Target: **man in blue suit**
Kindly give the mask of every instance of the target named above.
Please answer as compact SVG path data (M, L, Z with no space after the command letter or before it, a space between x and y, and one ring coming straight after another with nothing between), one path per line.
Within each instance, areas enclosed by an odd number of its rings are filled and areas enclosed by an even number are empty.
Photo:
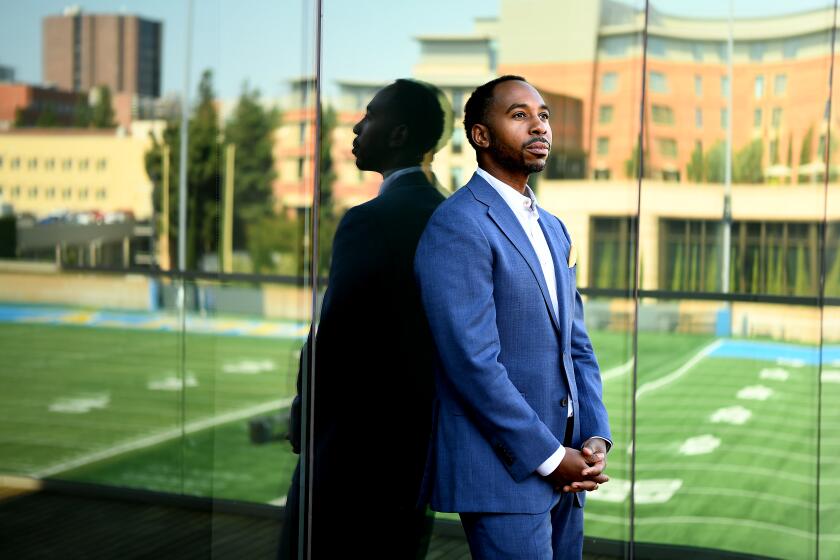
M544 168L552 140L548 109L539 92L519 76L504 76L477 88L466 104L464 123L467 136L477 155L478 169L469 182L438 207L422 235L415 258L415 272L437 352L434 427L425 477L425 490L434 511L459 512L474 559L538 560L582 557L584 491L592 491L609 479L603 472L610 440L608 418L602 399L599 367L584 326L582 302L576 287L575 253L568 233L561 221L538 206L526 179Z

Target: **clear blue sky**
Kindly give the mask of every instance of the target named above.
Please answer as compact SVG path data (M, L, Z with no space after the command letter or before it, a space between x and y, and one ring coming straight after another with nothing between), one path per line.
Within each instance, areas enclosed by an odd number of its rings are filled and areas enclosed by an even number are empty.
M305 42L312 46L312 0L195 0L194 35L191 93L195 91L198 76L205 67L214 69L217 92L224 98L236 97L245 79L271 97L282 93L287 79L311 71L313 61ZM410 74L419 52L412 37L419 34L470 32L474 17L498 14L498 0L324 0L324 71L327 78L389 79ZM41 17L60 13L70 2L63 0L0 0L0 64L14 67L18 81L36 83L41 82ZM164 22L163 92L179 91L183 83L187 2L183 0L86 0L78 2L86 12L122 12L136 14ZM828 0L734 0L736 18L774 15L833 5ZM654 5L667 12L704 17L725 17L729 10L729 0L661 0ZM543 24L534 31L550 32L550 27ZM529 0L520 0L526 7Z

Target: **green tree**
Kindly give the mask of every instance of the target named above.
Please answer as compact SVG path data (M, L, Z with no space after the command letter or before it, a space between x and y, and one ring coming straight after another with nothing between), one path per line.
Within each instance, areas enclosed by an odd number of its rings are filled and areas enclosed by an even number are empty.
M187 153L187 202L186 269L195 269L203 256L218 249L219 217L219 127L212 86L212 72L207 70L203 73L198 89L198 101L189 121L189 137ZM154 202L157 210L161 209L163 169L162 162L164 144L170 147L169 168L169 204L170 212L169 219L170 257L172 264L177 262L178 185L180 154L180 123L174 121L167 123L161 142L153 138L152 146L145 156L147 173L155 186Z
M686 174L689 181L700 183L704 182L706 178L705 173L704 157L701 144L697 144L691 155L691 159L687 165Z
M760 139L755 139L746 146L736 153L733 159L733 181L737 183L763 183L763 171L762 167L763 153L763 141Z
M723 183L725 179L725 143L722 141L718 141L709 149L705 157L704 166L706 181L710 183Z
M796 272L794 288L794 295L811 295L811 286L806 258L806 249L803 245L797 246L796 257Z
M632 179L638 178L639 170L639 144L637 140L629 158L624 163L626 177ZM648 162L648 153L646 149L644 152L644 160ZM646 177L646 171L644 168L643 171Z
M73 123L73 127L86 128L90 126L92 118L92 111L91 107L86 100L82 99L81 98L74 108Z
M813 141L814 127L811 125L804 136L802 142L799 161L799 165L803 165L811 162L812 158Z
M234 221L234 247L239 248L249 246L247 238L246 224L253 223L272 213L273 207L273 195L272 184L276 176L273 154L273 134L280 118L276 111L264 109L260 102L260 92L256 89L252 89L245 83L236 107L225 128L225 142L235 146L234 183L234 199L233 203Z
M792 168L793 162L793 137L792 132L789 136L788 148L787 157L787 165L789 169Z
M321 113L319 177L320 183L320 196L319 203L320 207L319 222L319 274L324 277L328 272L331 256L333 239L340 217L336 211L333 194L333 185L336 177L332 158L333 134L337 120L336 113L332 107L326 106ZM307 258L302 258L301 262L306 262Z
M95 103L91 109L90 118L90 125L95 128L112 128L116 126L115 115L113 108L110 88L104 85L97 88L97 94Z
M61 125L52 104L47 104L38 116L35 122L35 127L56 127Z

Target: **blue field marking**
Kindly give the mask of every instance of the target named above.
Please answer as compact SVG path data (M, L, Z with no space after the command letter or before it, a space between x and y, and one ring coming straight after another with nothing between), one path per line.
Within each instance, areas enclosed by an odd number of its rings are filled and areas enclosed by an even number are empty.
M0 322L10 323L59 325L101 328L114 328L131 329L160 332L170 332L179 330L180 326L177 316L173 313L149 312L133 312L102 310L91 310L56 307L0 304ZM186 318L186 329L188 333L212 334L226 336L243 336L265 338L284 338L301 339L307 336L309 324L304 322L227 317L203 317L199 315L188 314Z
M729 339L723 339L723 343L711 353L709 357L728 358L740 358L761 361L767 361L788 360L811 366L819 365L820 359L820 354L818 345L809 346L774 342ZM822 360L823 364L830 364L840 361L840 346L834 345L823 345Z

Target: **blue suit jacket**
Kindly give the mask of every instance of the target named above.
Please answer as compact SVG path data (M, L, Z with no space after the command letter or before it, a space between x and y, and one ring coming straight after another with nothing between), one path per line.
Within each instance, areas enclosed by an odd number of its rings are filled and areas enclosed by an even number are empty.
M540 264L527 235L502 197L478 174L437 209L424 230L415 258L415 271L437 351L436 392L433 432L423 489L436 511L538 513L548 510L555 490L535 471L563 442L567 421L567 408L563 403L571 402L574 412L573 446L578 448L591 436L610 437L607 415L602 399L599 368L584 326L582 303L575 284L576 268L567 266L571 243L565 227L557 218L540 208L540 221L555 264L559 317L554 314Z

